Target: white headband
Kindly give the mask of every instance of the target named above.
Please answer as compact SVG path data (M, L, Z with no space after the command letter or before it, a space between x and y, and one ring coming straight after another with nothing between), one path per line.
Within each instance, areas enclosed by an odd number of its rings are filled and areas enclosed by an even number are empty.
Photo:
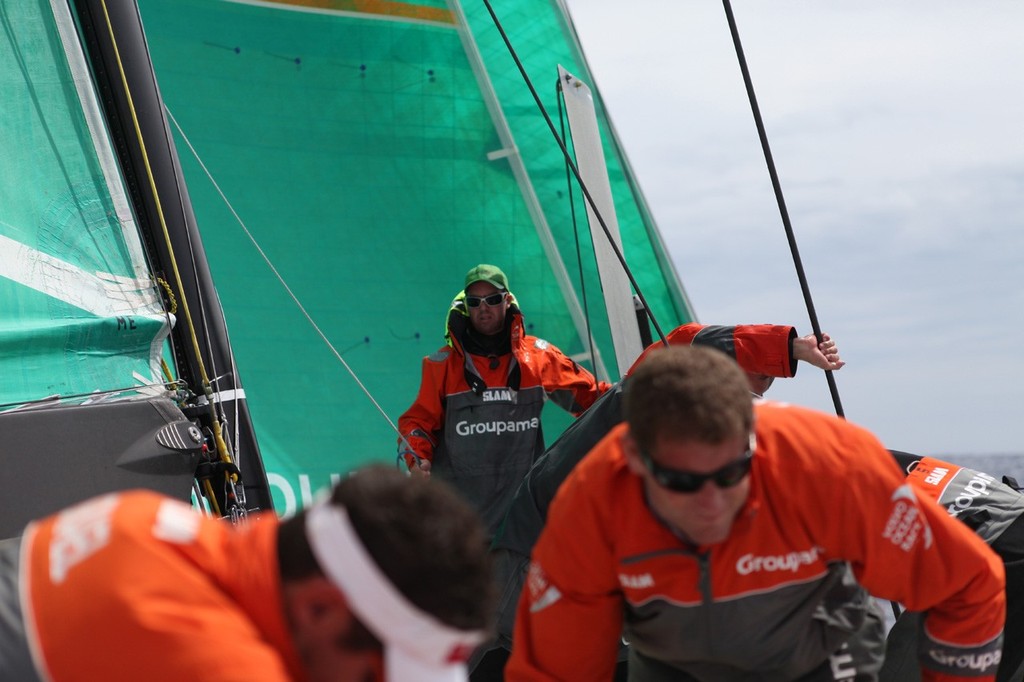
M366 550L343 507L322 501L309 508L306 517L306 533L312 550L322 570L343 593L352 610L385 645L385 677L389 680L405 682L411 679L444 682L466 679L465 660L486 637L485 632L478 630L460 630L447 625L413 605L386 577Z

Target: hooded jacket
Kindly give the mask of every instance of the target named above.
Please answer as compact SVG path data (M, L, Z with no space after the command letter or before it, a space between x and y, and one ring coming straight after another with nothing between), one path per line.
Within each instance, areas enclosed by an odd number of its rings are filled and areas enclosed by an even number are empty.
M488 356L466 352L470 323L463 292L451 303L446 326L447 345L423 359L420 390L413 404L399 419L399 452L410 467L417 458L431 461L431 475L447 480L478 509L492 534L499 525L515 489L544 448L540 417L545 400L550 400L577 417L609 388L547 341L525 334L522 314L513 296L506 311L505 328L509 336L509 352Z

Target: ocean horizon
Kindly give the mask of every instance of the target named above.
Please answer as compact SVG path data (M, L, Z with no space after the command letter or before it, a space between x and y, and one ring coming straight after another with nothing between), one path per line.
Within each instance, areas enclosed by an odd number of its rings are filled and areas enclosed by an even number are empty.
M1009 476L1024 484L1024 454L1016 453L964 453L953 455L935 455L940 459L985 473L1000 479L1004 476Z

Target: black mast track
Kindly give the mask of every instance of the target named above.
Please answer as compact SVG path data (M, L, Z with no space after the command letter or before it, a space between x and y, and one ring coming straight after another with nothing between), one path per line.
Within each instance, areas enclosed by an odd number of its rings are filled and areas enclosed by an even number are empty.
M80 24L80 30L115 150L153 270L169 282L172 289L178 291L174 263L181 275L180 293L188 304L198 344L192 343L190 327L181 310L171 334L176 363L182 379L197 393L203 395L203 366L212 382L212 393L221 395L223 429L233 436L247 507L268 511L273 508L267 477L239 377L233 364L223 312L210 271L153 70L138 9L134 2L91 0L69 0ZM212 420L208 406L188 412L208 425ZM163 222L170 236L170 249L163 233ZM136 133L136 119L143 143Z

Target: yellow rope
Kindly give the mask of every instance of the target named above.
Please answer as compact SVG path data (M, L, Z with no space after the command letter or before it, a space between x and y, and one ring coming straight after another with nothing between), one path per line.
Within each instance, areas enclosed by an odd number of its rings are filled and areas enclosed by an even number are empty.
M155 202L156 210L169 254L171 267L178 290L183 291L180 273L171 243L169 232L143 137L121 58L107 8L106 0L102 0L104 15L121 80L124 89L150 187ZM212 388L202 358L198 339L186 299L182 295L181 300L184 314L197 361L203 392L209 404L218 456L224 463L232 463L232 459L221 433L221 428L214 404ZM212 494L212 486L207 485L213 505L217 505ZM237 482L237 475L227 474L233 482Z
M157 277L156 282L163 287L168 297L170 308L168 312L173 315L177 313L177 301L173 291L168 282L164 278Z

